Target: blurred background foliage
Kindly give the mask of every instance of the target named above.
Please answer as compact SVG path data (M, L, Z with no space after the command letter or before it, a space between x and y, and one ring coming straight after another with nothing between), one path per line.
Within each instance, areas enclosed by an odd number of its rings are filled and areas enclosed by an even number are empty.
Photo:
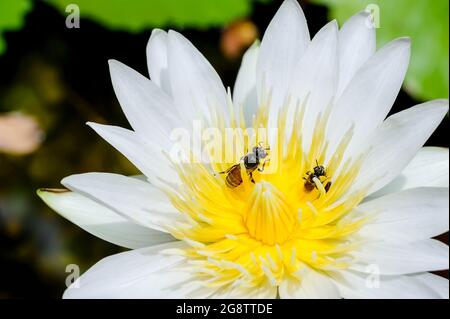
M2 0L0 3L0 55L5 51L6 45L5 41L3 37L3 32L8 31L13 31L19 29L23 26L24 18L25 14L31 9L32 5L31 0Z
M113 58L120 60L143 74L147 74L145 49L152 27L178 29L193 42L218 71L226 86L233 86L243 51L262 34L279 6L281 1L269 0L137 0L132 1L108 0L53 0L43 1L21 0L0 0L0 268L5 276L0 277L0 298L21 297L60 297L65 288L66 264L78 264L82 272L103 257L124 250L90 235L51 211L34 193L38 187L61 187L59 181L67 175L91 171L106 171L130 175L138 173L131 164L85 125L86 120L129 127L114 95L110 81L107 60ZM391 112L397 112L428 98L448 97L448 9L448 0L398 0L392 1L372 0L381 7L380 26L377 33L380 45L396 37L411 36L413 41L413 58L404 90L400 94ZM301 4L309 23L312 36L330 19L336 17L341 23L350 15L367 7L368 0L302 0ZM79 28L66 28L67 3L79 4L81 19ZM427 144L449 147L446 136L447 118Z
M132 32L138 32L148 27L161 26L163 27L169 24L176 27L193 27L198 28L219 27L231 22L235 19L246 16L250 13L252 0L150 0L136 0L131 3L123 0L79 0L75 2L68 0L48 0L48 3L52 4L64 13L68 4L75 3L83 10L83 17L92 19L105 26L113 30L124 30Z
M367 8L378 17L377 42L380 47L395 38L406 36L410 37L412 42L411 61L403 87L414 97L421 100L426 100L438 98L448 98L449 86L449 0L313 0L314 3L329 6L329 17L335 19L342 23L356 12Z

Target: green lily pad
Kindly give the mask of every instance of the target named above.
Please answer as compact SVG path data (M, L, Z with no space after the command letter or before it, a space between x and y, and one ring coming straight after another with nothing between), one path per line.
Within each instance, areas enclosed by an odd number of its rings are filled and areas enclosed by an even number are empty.
M378 46L381 46L395 38L409 35L412 41L412 53L410 66L405 80L404 87L414 98L421 100L425 100L448 97L449 89L449 0L443 0L338 0L313 0L314 3L329 6L330 18L335 18L342 24L352 15L359 11L364 10L369 5L379 7L379 27L377 31Z
M32 8L32 3L28 0L1 0L0 3L0 55L5 51L6 47L6 43L3 37L3 33L6 31L11 31L20 29L23 25L24 19L25 14Z
M166 26L203 28L214 26L221 26L232 21L237 18L245 16L250 12L252 0L141 0L127 1L119 0L50 0L46 2L52 4L59 9L66 15L70 14L65 12L67 5L72 4L78 5L81 18L88 18L96 21L109 28L116 30L124 30L133 32L137 32L145 28Z

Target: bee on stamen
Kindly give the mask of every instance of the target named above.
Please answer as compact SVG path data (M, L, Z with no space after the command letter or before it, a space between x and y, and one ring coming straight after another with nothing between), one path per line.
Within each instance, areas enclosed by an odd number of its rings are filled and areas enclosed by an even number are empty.
M302 178L305 180L304 187L307 192L311 192L315 188L322 192L328 192L331 186L332 182L330 181L329 181L323 186L323 182L327 181L328 177L327 176L325 167L323 165L319 165L318 161L316 159L316 165L313 169L313 171L307 171L306 174L307 176ZM325 179L321 180L321 177L325 177ZM323 188L323 190L319 189Z
M267 151L270 150L270 147L265 148L261 146L260 142L258 146L253 147L252 151L248 153L242 157L239 163L235 164L226 170L215 174L226 174L225 182L228 187L233 188L238 187L242 182L241 171L241 167L240 162L244 162L243 163L250 181L253 183L255 183L252 173L256 170L263 173L266 163L269 161ZM263 159L262 165L263 166L259 167Z

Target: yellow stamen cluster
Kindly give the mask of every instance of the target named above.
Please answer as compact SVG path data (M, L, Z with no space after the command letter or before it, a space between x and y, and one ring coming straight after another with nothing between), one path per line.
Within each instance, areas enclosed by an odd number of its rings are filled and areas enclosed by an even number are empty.
M296 108L292 129L287 130L287 109L280 110L277 137L271 140L267 131L256 136L256 140L271 147L269 153L270 161L263 172L254 171L253 176L255 183L251 182L241 162L242 184L236 187L226 186L226 174L218 175L213 173L225 170L237 162L244 154L237 154L235 163L227 163L211 153L211 164L196 163L175 164L183 185L166 191L174 206L188 218L185 224L172 225L169 230L173 236L189 244L189 248L175 252L189 257L190 270L196 273L200 281L209 286L224 287L238 284L245 287L268 285L276 286L287 277L301 280L304 269L325 270L347 268L350 262L348 253L354 248L355 243L348 238L361 227L364 221L354 213L354 208L364 198L364 192L352 193L347 192L359 170L361 159L350 159L343 163L343 155L352 135L351 130L346 134L331 156L326 159L327 145L325 134L328 112L318 116L315 125L315 132L306 151L301 133L305 106ZM315 181L317 187L309 191L305 187L305 175L316 166L316 160L326 168L327 178L333 184L326 193L320 180ZM262 107L252 126L255 131L267 124L267 109ZM238 133L235 138L236 144L244 145L247 137ZM241 121L231 121L231 127L243 128L245 124L241 116ZM216 127L225 130L225 123L217 117ZM221 147L226 150L234 146L223 143ZM244 147L250 150L255 144Z

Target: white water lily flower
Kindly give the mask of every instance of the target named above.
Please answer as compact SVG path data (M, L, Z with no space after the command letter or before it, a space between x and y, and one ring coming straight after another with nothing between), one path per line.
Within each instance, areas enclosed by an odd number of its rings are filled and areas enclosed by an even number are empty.
M148 43L147 52L150 80L117 61L110 61L111 78L117 97L133 129L89 123L96 132L129 159L146 177L140 178L104 173L91 173L69 176L61 181L68 190L43 189L37 192L47 204L67 219L100 238L132 250L103 259L81 276L63 295L68 298L449 298L449 281L429 272L448 269L448 246L432 238L448 230L449 156L447 148L422 147L448 111L448 100L437 100L421 104L386 118L401 87L409 61L410 41L405 38L394 40L376 52L375 31L366 12L356 14L339 29L335 21L328 23L311 40L304 15L296 0L286 0L269 25L260 46L255 43L244 56L232 97L226 90L214 69L186 38L174 31L154 30ZM172 130L182 128L191 133L194 120L223 132L227 128L263 128L268 134L259 134L257 141L270 146L267 172L253 172L254 183L247 175L245 165L240 163L242 184L235 187L227 186L227 174L212 174L227 169L231 164L209 152L210 162L178 163L167 157L173 147ZM317 165L323 165L327 176L309 176ZM233 141L239 143L243 136L238 134ZM270 134L270 128L277 128L277 135Z

